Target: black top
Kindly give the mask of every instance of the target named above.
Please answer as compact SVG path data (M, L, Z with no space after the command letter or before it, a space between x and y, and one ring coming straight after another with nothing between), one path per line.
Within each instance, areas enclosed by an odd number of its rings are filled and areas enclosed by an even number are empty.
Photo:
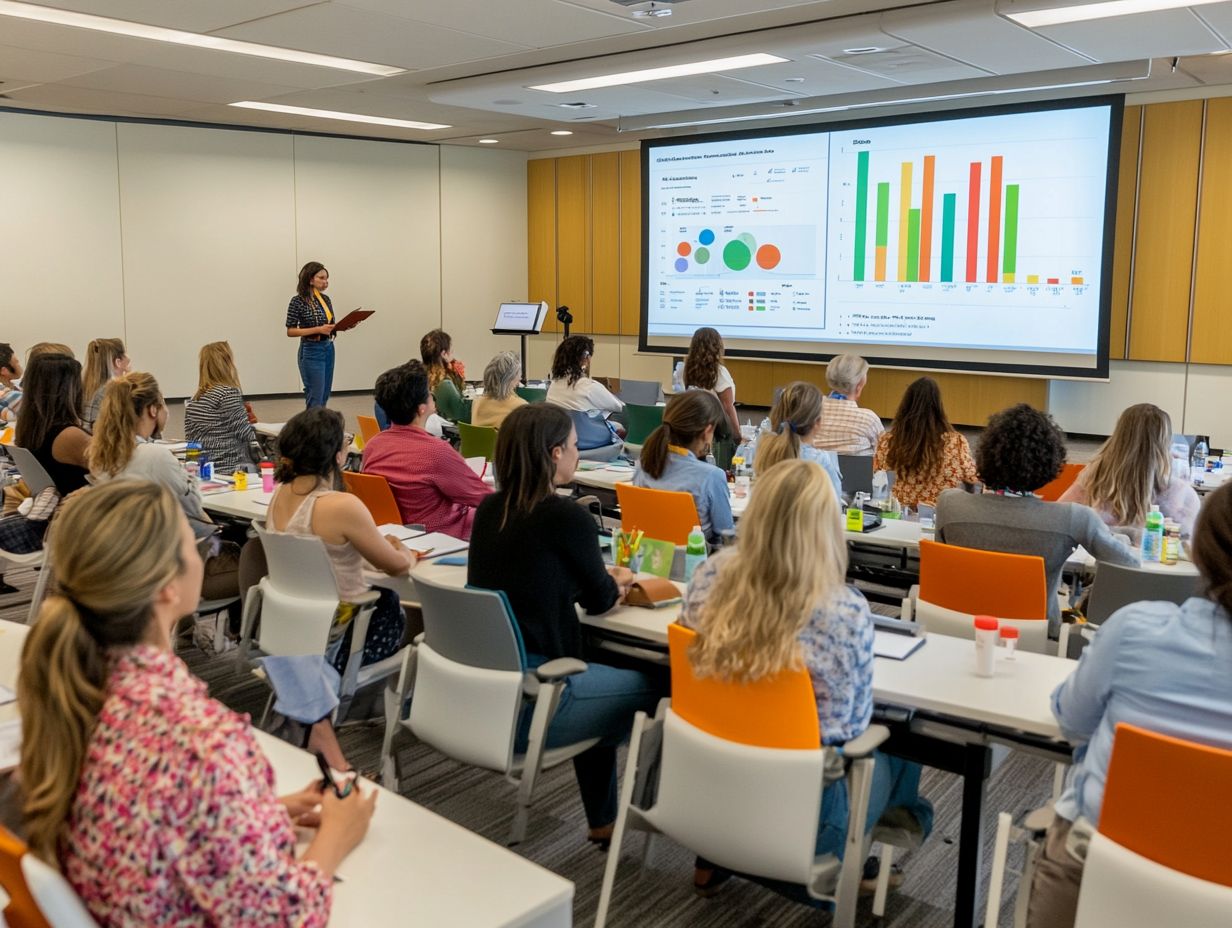
M333 309L331 300L328 294L322 293L321 297L329 308L333 319L327 319L324 311L320 306L315 297L311 295L306 301L297 294L291 298L288 307L285 328L312 328L338 321ZM317 340L325 336L302 336Z
M30 450L53 481L58 491L62 497L87 485L88 470L76 465L63 463L55 459L52 453L54 442L65 429L73 426L63 426L49 430L48 439L40 448Z
M472 586L503 591L509 599L528 653L551 659L563 657L582 658L582 635L574 603L582 605L589 614L600 614L613 607L619 595L616 583L607 573L598 544L598 531L592 517L573 501L554 496L538 504L528 516L511 514L503 529L499 528L505 504L505 493L498 492L487 497L478 507L472 530L468 561L468 581Z

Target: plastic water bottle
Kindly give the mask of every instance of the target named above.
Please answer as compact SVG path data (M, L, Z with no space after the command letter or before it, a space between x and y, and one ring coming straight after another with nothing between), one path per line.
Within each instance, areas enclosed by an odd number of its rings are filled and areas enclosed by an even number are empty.
M1197 436L1194 446L1191 462L1191 468L1192 476L1196 476L1205 472L1206 466L1206 461L1209 451L1208 443L1205 436Z
M883 509L888 508L889 495L889 483L888 476L885 470L878 470L874 472L872 479L872 503L879 508Z
M705 462L711 466L717 467L717 462L715 456L712 452L708 452L705 458Z
M1164 520L1158 505L1152 505L1146 519L1142 543L1142 557L1144 562L1160 562L1163 558L1164 530Z
M695 570L707 558L706 540L700 526L694 526L688 535L685 558L685 581L689 582Z
M1190 483L1191 476L1188 444L1183 440L1175 440L1171 446L1172 474L1173 479L1179 482Z

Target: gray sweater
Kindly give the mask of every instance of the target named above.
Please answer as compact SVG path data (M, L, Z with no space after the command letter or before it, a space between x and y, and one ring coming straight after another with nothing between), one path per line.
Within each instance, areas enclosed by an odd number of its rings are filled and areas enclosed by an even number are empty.
M1044 501L1034 497L1005 496L991 493L970 494L960 489L950 489L939 494L936 511L936 539L941 542L977 549L1043 557L1048 588L1048 614L1050 633L1054 636L1059 632L1060 612L1056 594L1064 564L1079 544L1097 559L1121 565L1137 565L1138 557L1132 549L1114 536L1096 513L1086 505Z

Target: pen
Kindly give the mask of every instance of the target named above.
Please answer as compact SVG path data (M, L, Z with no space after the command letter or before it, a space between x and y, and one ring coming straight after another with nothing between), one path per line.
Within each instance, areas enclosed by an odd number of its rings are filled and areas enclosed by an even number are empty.
M317 751L315 755L319 768L323 774L322 789L332 789L336 797L340 799L344 798L350 793L352 785L352 781L347 782L344 789L339 789L338 785L333 776L332 770L321 752Z

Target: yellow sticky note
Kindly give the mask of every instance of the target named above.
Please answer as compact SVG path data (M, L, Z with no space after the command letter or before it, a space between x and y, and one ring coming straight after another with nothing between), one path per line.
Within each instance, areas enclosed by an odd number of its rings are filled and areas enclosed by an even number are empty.
M861 509L852 507L847 510L847 516L846 527L847 531L862 532L863 528L863 514Z

